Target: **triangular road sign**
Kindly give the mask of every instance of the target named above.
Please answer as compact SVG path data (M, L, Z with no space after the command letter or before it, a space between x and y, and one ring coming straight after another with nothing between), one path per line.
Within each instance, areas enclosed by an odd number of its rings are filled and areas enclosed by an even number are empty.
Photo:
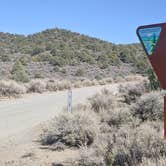
M160 23L162 24L157 24L141 26L137 28L137 34L148 56L148 58L153 67L156 74L160 82L162 88L166 90L166 49L166 23ZM164 98L164 137L166 140L166 95Z
M141 41L147 54L150 55L152 55L153 54L157 44L159 40L160 34L162 30L163 29L159 26L156 27L144 28L138 30L138 34Z

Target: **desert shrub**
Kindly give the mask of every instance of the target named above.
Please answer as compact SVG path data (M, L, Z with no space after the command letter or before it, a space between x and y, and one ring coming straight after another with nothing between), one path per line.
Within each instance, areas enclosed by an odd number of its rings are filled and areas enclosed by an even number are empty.
M131 113L129 109L127 108L119 108L117 109L108 111L107 114L105 111L105 116L104 120L107 120L107 122L112 128L112 126L115 127L119 127L123 125L124 124L128 124L126 123L130 122L131 118Z
M148 86L146 82L141 82L139 83L129 83L124 85L120 85L119 88L119 92L120 92L122 97L124 98L124 102L128 104L130 104L136 102L137 98L141 96L143 94L148 91L148 87L146 86Z
M158 160L149 158L147 159L148 158L143 158L143 160L141 164L139 165L142 166L165 166L166 161L166 157L164 156L165 157L161 157L158 159L156 159Z
M74 82L73 87L78 88L83 87L87 87L91 86L98 85L98 82L95 80L84 79L84 80Z
M44 48L40 47L36 47L32 50L31 54L32 56L36 55L45 51Z
M121 62L119 58L117 53L116 52L112 52L112 53L107 55L108 57L108 61L110 65L119 65Z
M83 80L79 80L74 82L73 85L73 87L78 88L83 87L87 87L91 86L98 85L98 81L94 80L84 79Z
M11 73L12 75L12 79L16 80L14 81L23 82L28 82L29 80L29 78L24 66L20 61L17 61L13 66Z
M85 73L83 69L82 70L81 68L77 70L75 74L75 76L80 76L78 77L84 76Z
M85 79L81 81L81 85L84 86L91 86L91 80L87 79Z
M82 87L82 82L81 81L78 81L74 82L73 86L74 88L78 88Z
M112 156L108 156L110 157L108 161L108 159L107 146L108 148L107 140L105 140L105 136L103 135L99 135L99 136L95 141L92 146L88 148L87 146L83 146L79 151L77 158L73 161L71 160L69 165L78 166L78 165L83 166L102 166L111 165L113 160L112 161Z
M57 81L53 80L48 80L46 85L46 89L49 91L57 91L58 89L57 85Z
M28 82L29 80L29 78L26 72L22 70L23 71L19 70L21 71L16 71L12 76L11 78L16 81L21 82Z
M107 53L109 54L100 55L97 57L97 61L100 68L103 69L107 68L111 65L119 65L120 63L120 61L117 55L118 54L111 53L113 54Z
M134 66L136 67L137 73L144 75L146 72L147 68L150 68L150 64L147 60L146 56L140 56L136 58L135 59Z
M130 55L130 49L126 48L122 48L121 52L119 53L119 57L122 62L125 63L130 63L131 62L131 58L132 58Z
M92 81L88 79L84 79L81 83L84 88L85 85L85 87L89 86L93 86L94 85L94 81L93 83Z
M29 56L24 56L26 55L22 56L19 58L19 60L23 66L26 66L31 60Z
M11 61L11 57L9 55L3 54L1 55L0 56L0 60L3 62L7 62Z
M108 84L113 83L113 80L110 76L109 78L105 78L98 80L98 84L100 85L104 85Z
M68 162L70 164L68 165L79 166L77 165L82 166L106 166L105 160L104 156L98 155L97 156L96 152L94 148L86 148L82 149L80 153L78 158L76 160Z
M101 80L103 77L100 75L96 75L95 78L97 80Z
M61 68L59 71L64 74L68 73L67 72L66 68Z
M85 52L81 53L83 54L78 53L78 58L79 62L86 62L90 64L94 64L95 63L95 59L92 55L88 54Z
M98 81L99 85L105 85L106 83L107 82L103 79Z
M16 97L21 95L25 93L26 93L26 88L21 84L19 84L14 81L9 80L7 81L1 80L0 83L0 97Z
M47 130L45 130L41 136L41 143L44 145L54 145L59 144L59 143L68 147L79 147L83 145L87 145L88 146L92 144L97 136L99 132L99 126L97 118L93 112L85 111L78 111L80 112L66 113L60 114L60 115L54 118L50 124L50 125Z
M106 61L104 62L100 63L102 62L98 62L98 67L99 65L100 69L105 69L109 67L108 61L107 63Z
M65 65L66 63L66 61L61 57L60 57L54 56L56 57L52 57L49 59L49 63L54 66L58 66L61 67Z
M148 120L152 120L163 119L163 96L161 92L150 92L152 93L145 94L139 99L138 100L134 105L133 108L133 114L134 116L139 118L143 121Z
M51 59L52 61L52 55L50 53L46 52L43 52L39 54L34 56L33 55L33 59L32 57L33 61L37 62L48 61L48 63Z
M107 110L112 109L114 108L116 103L115 101L115 97L111 94L108 94L104 92L106 91L102 91L102 93L99 93L95 95L90 98L89 97L89 102L90 102L92 110L98 113L103 110Z
M114 157L114 161L113 165L118 165L122 166L129 165L138 165L142 162L143 158L149 158L157 160L161 157L166 155L166 149L165 151L166 144L163 138L158 137L160 132L156 130L156 129L152 127L150 123L148 124L142 124L138 127L134 128L128 127L126 125L122 126L120 130L117 131L114 135L114 141L115 141L113 145L110 145L110 148Z
M60 67L56 66L54 67L53 68L54 73L55 72L59 72L60 71Z
M38 79L41 78L39 79L43 78L42 74L40 73L35 73L34 78L36 79Z
M113 83L113 80L110 76L109 78L105 78L104 81L107 83Z
M38 79L30 81L29 85L28 86L28 92L32 92L41 93L46 91L46 84L44 80L41 80Z
M121 76L117 76L114 81L116 82L114 83L125 82L125 78Z
M92 85L94 86L99 85L97 80L95 79L92 80Z
M91 98L88 100L90 100L90 104L91 108L94 112L98 113L98 116L100 116L101 123L106 123L111 127L119 127L124 124L126 124L129 122L130 122L132 114L131 113L130 108L129 108L125 105L118 102L115 96L107 89L103 89L101 92L101 94L97 94Z

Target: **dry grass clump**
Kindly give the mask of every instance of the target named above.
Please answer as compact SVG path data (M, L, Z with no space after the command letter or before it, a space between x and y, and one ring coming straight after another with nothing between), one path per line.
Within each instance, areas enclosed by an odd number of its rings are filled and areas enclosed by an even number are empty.
M52 79L50 80L48 80L46 84L46 88L48 91L52 91L53 92L58 90L57 81Z
M91 145L94 141L96 137L99 132L99 127L97 117L95 114L92 114L87 111L79 111L81 112L65 113L61 114L57 117L55 117L50 124L50 127L46 130L45 130L41 136L41 143L44 145L54 145L54 146L58 145L62 146L63 145L69 147L78 147L87 145L87 146Z
M147 78L140 75L128 75L130 76L126 76L125 79L127 81L142 81L140 82L144 81L148 82L148 79Z
M28 92L41 93L45 92L46 90L46 81L44 80L37 79L35 80L30 81L30 83L28 85Z
M132 111L134 116L137 117L143 121L148 120L154 120L163 119L163 94L160 92L153 92L146 94L142 95L134 105Z
M0 83L0 97L19 97L21 95L26 93L26 89L24 85L22 84L20 84L14 81L8 80L4 81L6 80L1 80Z
M98 84L96 80L96 82L88 79L84 79L81 83L82 87L91 86L97 85Z
M98 81L99 85L106 85L107 84L105 80L103 79Z
M91 108L94 112L98 113L102 111L103 110L107 110L112 109L116 106L116 102L115 97L110 93L109 95L109 91L107 91L106 89L102 91L102 92L95 95L90 98L89 99L90 105L91 103Z
M124 85L120 85L119 88L119 92L120 92L122 97L124 98L124 102L128 104L130 104L134 102L136 102L137 98L144 94L145 93L149 91L148 86L146 80L145 82L143 81L144 82L134 83L129 83Z
M73 83L72 86L74 88L81 88L82 86L82 82L81 81L77 81Z
M60 80L62 81L57 81L57 88L59 91L64 90L69 88L70 84L70 82L66 80Z
M109 78L105 78L104 81L107 83L113 83L114 81L110 76Z
M61 91L69 88L70 84L70 82L66 80L60 80L48 79L50 80L46 80L46 90L52 92L53 91L57 91L57 90Z
M117 76L114 81L115 83L124 82L125 82L125 78L121 76Z

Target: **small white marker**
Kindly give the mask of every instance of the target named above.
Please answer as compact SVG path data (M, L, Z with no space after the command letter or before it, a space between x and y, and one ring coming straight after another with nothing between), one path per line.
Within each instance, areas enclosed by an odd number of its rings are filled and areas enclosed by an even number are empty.
M69 87L68 92L68 104L67 108L68 112L72 112L72 91L71 87Z

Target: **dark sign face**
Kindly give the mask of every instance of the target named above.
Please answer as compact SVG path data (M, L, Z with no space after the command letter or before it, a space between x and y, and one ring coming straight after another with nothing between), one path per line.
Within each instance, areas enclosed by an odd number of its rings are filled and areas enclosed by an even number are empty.
M161 23L163 24L156 24L144 26L139 27L137 30L137 34L146 53L147 54L150 61L158 78L163 89L166 89L166 23Z

